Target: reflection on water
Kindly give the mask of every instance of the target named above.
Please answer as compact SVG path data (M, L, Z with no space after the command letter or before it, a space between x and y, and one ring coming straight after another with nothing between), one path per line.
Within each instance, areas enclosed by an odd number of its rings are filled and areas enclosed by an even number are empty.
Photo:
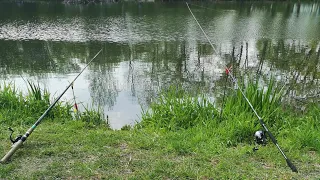
M0 39L13 40L33 40L58 41L81 42L93 41L126 42L136 43L150 41L183 41L187 39L206 41L190 15L184 3L178 4L169 4L147 3L140 6L134 3L128 4L109 4L92 6L55 4L43 3L26 3L21 6L16 5L13 3L2 3L0 9ZM232 5L228 4L219 4L203 5L209 8L204 8L190 5L198 19L214 42L233 43L255 39L266 38L301 39L305 40L315 38L319 40L318 31L320 27L320 21L319 16L320 12L318 4L294 4L290 3L284 4L234 4Z
M238 4L234 3L204 4L191 5L193 12L214 43L218 52L214 52L204 37L183 3L179 4L147 3L138 5L134 3L93 5L89 6L45 3L26 3L18 5L14 3L0 3L0 79L8 81L14 81L20 89L24 90L26 85L22 78L38 81L53 94L58 95L94 55L103 47L102 52L75 83L75 93L77 101L86 106L93 104L102 108L109 117L113 128L117 129L126 124L131 124L138 120L141 108L147 108L161 89L177 82L182 82L185 88L202 87L203 91L213 96L219 97L223 88L224 78L222 78L225 64L232 65L240 69L235 69L235 73L246 73L267 75L276 74L278 79L289 87L288 95L295 96L311 95L319 93L320 59L320 12L318 4L270 3L263 4L255 3ZM72 92L68 92L64 97L64 101L72 101Z

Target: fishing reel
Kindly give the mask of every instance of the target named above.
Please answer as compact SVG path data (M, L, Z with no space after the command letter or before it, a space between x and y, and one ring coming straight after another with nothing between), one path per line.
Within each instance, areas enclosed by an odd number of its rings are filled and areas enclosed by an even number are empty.
M264 131L260 130L258 131L256 131L254 135L255 147L254 146L253 151L257 151L258 150L257 146L260 145L264 146L267 144L267 140L266 138L267 138Z
M10 136L10 140L12 143L13 144L19 141L22 137L22 135L19 135L14 139L13 140L12 135L14 131L11 127L7 128L11 131Z

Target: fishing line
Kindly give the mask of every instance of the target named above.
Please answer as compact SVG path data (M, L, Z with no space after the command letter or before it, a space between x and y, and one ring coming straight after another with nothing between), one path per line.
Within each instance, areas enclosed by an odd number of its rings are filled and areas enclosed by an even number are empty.
M276 146L281 153L283 157L284 157L286 161L288 166L290 167L293 172L298 172L297 169L291 162L287 157L278 144L277 141L273 135L268 129L265 124L262 118L260 117L255 109L249 100L241 89L235 77L229 72L231 72L231 68L228 68L225 64L226 73L228 76L229 74L232 79L232 80L236 85L244 98L249 105L252 110L258 119L261 125L265 130L268 134L272 141ZM203 29L192 12L187 2L186 3L186 4L190 12L194 19L195 20L205 36L209 43L212 47L216 54L217 52L212 43Z

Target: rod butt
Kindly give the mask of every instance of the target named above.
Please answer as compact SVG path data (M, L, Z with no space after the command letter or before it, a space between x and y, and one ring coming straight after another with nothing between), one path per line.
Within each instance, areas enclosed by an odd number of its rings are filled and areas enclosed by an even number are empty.
M22 146L23 142L22 140L18 140L20 141L16 142L10 150L0 161L2 164L8 162L11 157L15 152L16 151Z
M291 169L292 171L298 173L298 170L297 169L292 163L289 159L286 159L286 161L288 165Z

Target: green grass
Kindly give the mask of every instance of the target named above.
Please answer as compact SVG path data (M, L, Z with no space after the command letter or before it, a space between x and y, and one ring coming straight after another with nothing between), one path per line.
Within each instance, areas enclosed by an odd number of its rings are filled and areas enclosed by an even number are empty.
M0 105L1 109L0 110L2 117L0 123L4 123L10 125L18 125L25 124L30 125L35 122L35 119L39 118L42 114L50 105L50 94L45 90L41 90L39 86L33 83L29 82L28 94L24 96L16 89L14 85L10 83L6 84L4 83L0 85ZM54 118L59 119L67 119L71 117L70 107L73 107L69 103L65 102L63 103L59 102L53 109L53 110L48 113L47 119L53 120Z
M101 113L100 107L96 108L99 110L93 110L89 109L89 107L84 106L84 110L80 115L79 120L87 123L87 127L93 127L98 126L104 123L107 123L107 126L110 126L108 121L105 121L104 113L102 111Z
M10 163L0 165L0 178L25 179L41 179L45 178L52 179L60 178L65 179L111 178L120 179L208 179L212 178L225 179L229 178L236 179L242 178L249 179L288 179L292 178L299 179L316 179L319 173L319 156L317 152L304 150L295 151L288 146L283 146L290 157L298 168L299 173L291 172L283 158L274 146L270 144L255 153L252 152L252 146L247 144L240 144L235 147L228 148L220 141L219 136L210 136L210 130L200 131L196 128L190 128L186 130L170 131L165 133L150 131L146 129L123 131L115 131L109 130L104 126L88 129L85 123L80 121L71 121L64 123L46 122L35 131L24 146L16 152ZM5 152L9 147L5 131L1 129L1 152Z
M22 125L31 125L47 110L51 102L55 99L51 99L49 92L45 89L41 89L39 85L28 81L28 94L24 96L22 93L18 91L12 83L6 84L7 83L0 84L0 123L3 125L13 126ZM57 122L58 121L64 122L65 121L69 121L73 119L72 110L72 104L68 102L64 102L58 101L54 107L49 112L45 118L46 122L48 120ZM84 111L80 115L80 120L86 122L90 126L94 125L98 125L105 121L102 113L98 111L92 110L86 107Z
M91 112L88 108L82 115L83 120L72 120L72 115L67 117L55 115L63 112L53 110L55 117L46 119L32 134L20 150L16 152L9 163L0 165L0 179L136 179L279 179L318 179L320 172L319 139L320 135L319 126L320 108L318 104L309 104L303 114L291 113L278 95L282 93L276 84L266 86L264 89L253 81L246 81L250 84L243 84L243 90L266 120L266 124L275 136L284 151L298 169L299 173L292 173L278 150L270 141L265 147L260 147L257 152L253 152L253 132L261 128L253 114L243 102L238 91L228 92L222 118L219 117L218 109L206 96L195 93L191 94L176 86L163 91L157 100L150 106L151 110L143 113L142 122L132 128L126 127L118 131L110 130L109 125L100 121L102 114L98 111ZM22 108L19 103L29 103L27 98L23 96L11 85L1 86L0 101L5 108L0 109L0 117L2 125L0 132L0 151L4 155L10 148L6 126L16 125L16 133L22 134L29 128L28 123L23 123L13 117L28 118L29 114L22 111L16 115L2 113L15 108ZM72 108L61 103L61 108ZM15 97L9 92L15 92ZM272 110L271 116L268 109Z
M205 126L213 120L217 115L217 111L213 104L209 102L208 98L203 95L194 97L189 94L183 90L180 86L176 87L172 86L167 91L163 91L155 103L152 103L150 108L152 111L143 111L142 121L140 125L145 126L156 128L171 130L175 130L184 129L190 128L200 124Z

